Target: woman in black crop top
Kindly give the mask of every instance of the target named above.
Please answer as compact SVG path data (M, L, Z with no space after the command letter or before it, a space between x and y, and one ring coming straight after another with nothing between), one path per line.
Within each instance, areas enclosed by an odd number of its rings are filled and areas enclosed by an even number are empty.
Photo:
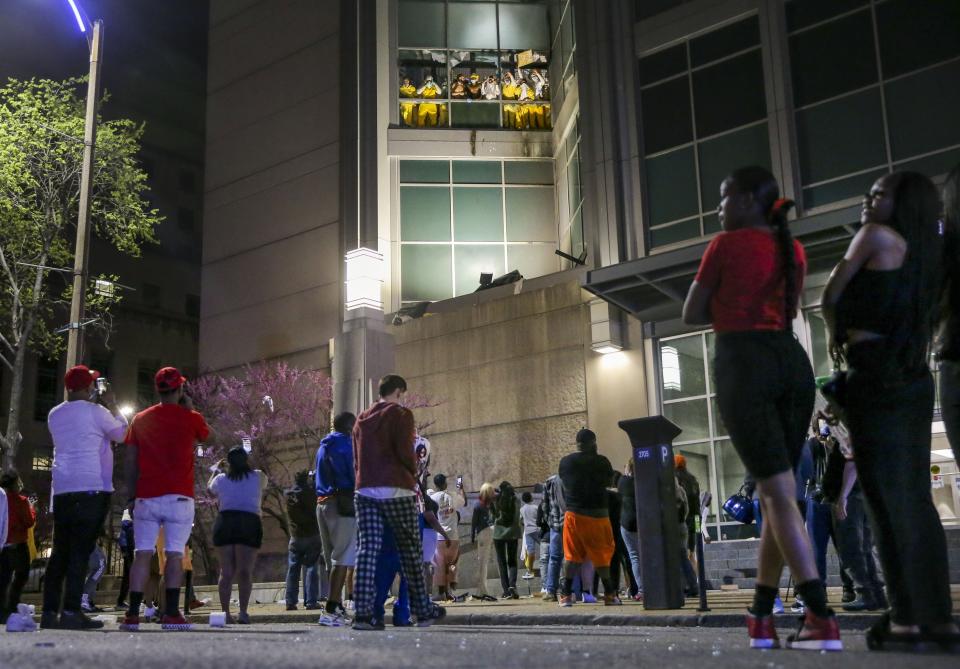
M848 367L845 409L859 479L870 507L891 605L890 612L868 633L868 646L879 647L885 642L911 646L928 638L950 644L960 642L953 622L945 534L931 496L929 474L934 387L928 361L930 346L939 316L943 246L939 218L939 197L933 182L919 173L901 172L878 179L864 199L860 227L842 261L835 268L824 291L822 305L829 332L829 348L836 361L846 361Z

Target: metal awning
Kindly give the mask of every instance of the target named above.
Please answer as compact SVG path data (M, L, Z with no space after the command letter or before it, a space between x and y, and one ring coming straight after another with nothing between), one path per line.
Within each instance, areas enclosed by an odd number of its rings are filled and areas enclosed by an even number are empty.
M582 282L583 288L644 322L662 321L680 317L683 301L697 271L708 241L586 272ZM844 254L859 224L860 207L858 205L798 219L790 224L793 235L803 243L808 257L808 274L828 273Z

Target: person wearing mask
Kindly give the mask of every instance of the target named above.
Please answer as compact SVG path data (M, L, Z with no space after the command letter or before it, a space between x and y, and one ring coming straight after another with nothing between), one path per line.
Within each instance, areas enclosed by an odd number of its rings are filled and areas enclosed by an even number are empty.
M529 580L535 577L534 573L537 556L537 549L540 530L537 522L538 510L538 505L533 503L533 495L528 491L521 495L522 505L520 509L520 514L523 527L523 559L526 571L522 579Z
M237 580L240 612L236 621L240 624L250 624L248 608L252 587L253 569L257 554L262 544L263 530L261 517L263 495L267 485L267 476L261 471L252 469L249 463L248 454L242 446L235 446L229 450L226 461L221 461L207 485L208 490L217 500L219 512L213 527L213 544L217 549L220 566L220 575L218 585L221 606L228 624L234 622L230 613L230 604L234 576Z
M632 458L627 461L624 471L618 482L617 488L621 498L620 531L629 559L630 565L636 587L636 593L630 593L635 601L642 601L643 591L642 569L636 510L636 498L634 474L634 463Z
M560 602L561 607L570 607L573 602L572 592L574 575L579 571L582 564L589 560L599 575L604 587L604 605L621 605L610 577L610 567L615 548L609 517L607 488L613 480L613 469L608 459L598 453L596 434L585 427L576 434L577 451L564 457L560 462L558 474L562 484L566 511L564 519L563 540L564 558ZM592 575L588 584L592 585Z
M128 509L124 509L121 520L121 525L116 540L117 546L120 552L122 561L122 572L121 583L116 605L117 610L125 610L129 607L126 601L129 592L130 572L134 556L133 520Z
M507 481L502 480L493 507L494 524L493 529L493 539L502 589L501 599L519 599L516 584L518 569L518 545L522 531L519 509L520 505L512 485Z
M316 517L323 550L324 561L329 570L329 592L324 611L318 621L321 626L340 627L350 623L342 603L342 595L347 578L347 569L355 567L357 556L357 520L354 507L354 448L351 435L357 419L352 413L344 412L334 418L333 431L321 440L315 463L315 481L317 497Z
M789 648L816 650L841 650L842 644L835 615L827 606L826 591L816 571L812 550L796 501L794 469L813 413L815 386L810 360L792 332L792 323L796 317L807 265L803 246L792 238L786 218L793 202L779 198L779 186L769 170L755 165L737 169L721 183L718 213L723 231L709 243L683 308L683 320L690 325L712 325L717 337L714 358L718 407L734 447L756 486L765 521L760 539L759 560L754 601L746 616L751 648L780 647L772 614L784 560L788 565L807 608L802 627L786 641Z
M102 382L103 393L94 388L99 373L81 364L68 370L64 378L68 399L51 410L47 420L54 446L52 474L53 518L53 545L44 576L43 610L40 628L56 628L76 630L100 629L104 624L87 617L81 610L82 595L88 560L106 518L113 489L113 454L110 443L123 441L128 424L117 406L114 394L109 385Z
M11 470L0 475L0 487L6 495L7 505L7 536L0 552L0 624L5 624L8 616L16 611L25 585L29 577L30 563L30 550L28 544L29 530L36 524L36 510L30 500L22 494L22 483L16 471Z
M438 507L437 516L439 523L449 539L438 543L434 557L434 574L438 587L439 594L443 600L455 600L455 590L457 582L457 565L460 553L459 530L460 509L465 508L467 503L461 479L457 480L454 494L448 493L448 482L445 474L438 474L433 478L434 488L426 491Z
M943 241L941 230L939 193L929 178L914 172L897 172L878 179L863 200L860 228L827 282L821 303L828 330L828 349L835 360L847 363L842 417L849 431L858 477L871 512L891 609L868 633L868 644L872 649L895 643L910 648L923 641L939 642L954 648L960 645L960 631L953 620L945 533L931 494L929 474L934 386L929 366L931 343L939 320L943 283Z
M285 501L290 524L290 537L288 545L288 567L286 577L286 609L290 611L297 610L301 573L303 580L304 606L308 610L319 610L319 563L322 552L322 545L317 518L317 496L307 470L295 473L295 485L285 492Z
M175 367L164 367L155 374L155 386L160 398L159 403L137 414L131 424L124 440L127 445L126 472L128 503L134 522L135 556L130 579L130 606L120 628L125 631L139 631L139 610L159 534L163 528L165 561L164 567L165 609L161 619L162 630L190 630L190 625L179 610L180 588L182 584L182 556L194 522L194 464L196 445L209 439L210 430L202 415L194 410L192 400L185 388L186 380Z
M355 577L355 616L353 628L360 631L382 629L382 624L375 624L374 609L376 594L376 567L383 541L383 527L389 526L396 542L404 574L408 582L411 609L419 626L428 626L447 614L444 608L433 604L425 587L422 566L422 545L416 501L417 463L413 446L416 438L414 417L411 411L400 404L407 389L406 381L400 376L391 374L381 378L379 385L379 401L359 416L353 431L354 466L356 475L356 509L358 544Z
M557 602L563 558L563 525L566 508L562 483L558 475L554 474L548 478L544 485L543 507L549 528L549 544L547 569L544 573L545 581L543 600Z
M960 164L949 173L943 187L944 221L944 259L945 279L943 301L943 318L937 344L937 357L939 361L939 396L942 417L955 462L960 463Z
M490 555L493 544L493 532L494 518L493 507L496 497L496 490L491 483L483 483L480 489L477 502L473 511L471 523L471 542L476 545L476 553L479 564L477 589L472 597L482 602L498 601L489 594L486 587Z

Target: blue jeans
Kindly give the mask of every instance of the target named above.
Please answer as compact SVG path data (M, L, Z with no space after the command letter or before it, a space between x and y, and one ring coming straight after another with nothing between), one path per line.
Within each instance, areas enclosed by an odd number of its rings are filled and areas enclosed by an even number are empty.
M314 537L300 538L291 538L288 547L288 566L286 578L286 605L296 605L299 597L299 586L302 572L304 581L304 602L306 606L317 606L320 589L318 564L322 553L321 539L319 535Z
M559 589L559 583L561 567L563 559L563 535L561 531L551 529L549 540L549 557L548 566L545 577L545 589L550 593L556 593Z
M827 578L827 568L826 559L828 543L833 537L833 520L832 509L829 504L821 503L808 499L806 510L806 525L813 549L817 568L820 579L826 586Z
M393 608L393 624L407 625L410 621L410 612L407 582L402 572L399 554L394 537L389 527L385 527L383 535L382 549L378 557L375 573L376 593L374 604L374 619L383 621L385 616L384 605L396 575L400 574L399 590L397 600Z
M643 591L642 578L642 571L639 536L637 532L633 532L621 527L621 534L629 556L632 571L640 593Z

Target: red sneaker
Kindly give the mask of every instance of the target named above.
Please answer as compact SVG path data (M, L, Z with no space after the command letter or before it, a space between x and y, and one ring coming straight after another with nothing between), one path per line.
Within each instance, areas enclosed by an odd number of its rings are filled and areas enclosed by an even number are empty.
M134 632L139 631L140 623L140 619L139 615L134 615L126 614L119 626L120 631L129 631Z
M559 602L559 606L565 608L573 606L573 596L570 594L561 594L558 600Z
M841 651L843 647L836 618L833 611L829 610L828 616L824 617L816 616L808 607L800 628L797 633L789 636L786 643L786 648L805 650Z
M182 614L178 613L176 616L164 615L161 619L161 629L171 631L189 631L193 626L184 618Z
M750 640L750 647L756 649L769 649L780 648L780 643L774 623L774 618L772 615L764 616L756 616L748 609L746 616L747 627Z

